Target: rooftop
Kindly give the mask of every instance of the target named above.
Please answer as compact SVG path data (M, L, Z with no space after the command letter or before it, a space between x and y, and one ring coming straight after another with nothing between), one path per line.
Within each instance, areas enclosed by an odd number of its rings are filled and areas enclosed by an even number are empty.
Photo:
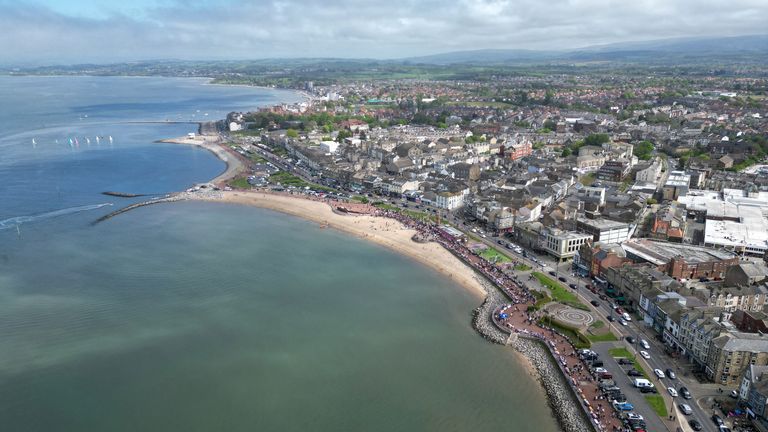
M733 253L726 251L703 247L643 239L631 239L622 243L622 247L625 251L641 258L655 265L663 265L676 256L683 256L688 263L699 263L731 259L737 257Z

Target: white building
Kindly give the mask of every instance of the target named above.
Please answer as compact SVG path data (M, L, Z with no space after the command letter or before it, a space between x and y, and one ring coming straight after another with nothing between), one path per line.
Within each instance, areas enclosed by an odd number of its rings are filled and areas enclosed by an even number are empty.
M436 207L444 209L451 210L458 208L464 205L464 199L468 193L468 189L456 192L441 192L436 194L435 205Z
M561 261L565 261L574 257L581 246L582 245L592 240L592 235L556 229L550 229L543 232L542 246L549 254L557 258Z
M338 143L334 141L322 141L320 144L320 148L323 152L328 153L335 153L339 147L339 143Z

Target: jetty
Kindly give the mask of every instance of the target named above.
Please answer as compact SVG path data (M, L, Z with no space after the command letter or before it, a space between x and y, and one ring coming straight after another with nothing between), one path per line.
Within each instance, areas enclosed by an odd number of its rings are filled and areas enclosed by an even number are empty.
M94 221L91 225L95 225L119 215L137 208L156 204L173 202L186 200L190 198L186 194L178 193L174 193L161 198L157 198L132 204L112 212L101 217Z

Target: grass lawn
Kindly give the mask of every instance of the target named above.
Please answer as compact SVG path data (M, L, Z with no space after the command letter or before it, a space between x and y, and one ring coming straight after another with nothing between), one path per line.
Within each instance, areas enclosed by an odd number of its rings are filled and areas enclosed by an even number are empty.
M543 274L539 272L533 272L532 275L543 285L550 290L552 297L554 300L578 309L589 310L587 306L580 302L575 294L565 289L562 285Z
M251 185L248 183L246 178L240 177L232 180L228 183L231 187L239 189L250 189Z
M481 252L479 255L487 260L491 262L502 263L511 261L511 259L505 255L501 253L496 249L492 247L488 247L488 248Z
M656 413L660 418L664 419L668 417L668 412L664 401L662 395L648 395L644 397L650 406Z
M514 270L521 271L528 271L532 269L531 267L525 264L519 264L514 266Z
M599 329L604 327L605 325L604 321L598 320L594 322L589 326L589 327L593 329Z
M609 349L609 355L610 355L615 358L625 358L634 359L635 356L629 352L626 348L621 347L619 348L615 348Z
M548 303L552 301L552 300L549 296L544 293L537 291L531 291L532 295L537 299L535 304L533 306L534 310L538 310L543 306Z
M557 330L562 334L568 337L576 349L585 348L589 348L591 345L591 341L582 334L576 330L570 327L561 324L546 317L541 319L541 321L545 326L553 328Z
M371 205L384 210L400 212L401 210L399 207L389 204L381 202L376 202Z
M267 160L257 154L251 154L250 156L250 160L255 163L264 163L268 162Z
M587 334L587 338L592 342L604 342L617 341L618 339L612 332L608 331L607 332L595 334Z

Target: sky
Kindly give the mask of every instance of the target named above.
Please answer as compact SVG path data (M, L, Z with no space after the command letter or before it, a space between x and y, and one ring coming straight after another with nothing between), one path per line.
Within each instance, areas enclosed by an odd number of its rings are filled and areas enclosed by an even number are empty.
M8 65L99 63L136 60L180 59L205 60L316 57L369 58L400 58L471 49L534 49L557 50L611 43L681 37L735 36L767 33L768 0L378 0L268 0L256 1L220 0L0 0L0 63Z

